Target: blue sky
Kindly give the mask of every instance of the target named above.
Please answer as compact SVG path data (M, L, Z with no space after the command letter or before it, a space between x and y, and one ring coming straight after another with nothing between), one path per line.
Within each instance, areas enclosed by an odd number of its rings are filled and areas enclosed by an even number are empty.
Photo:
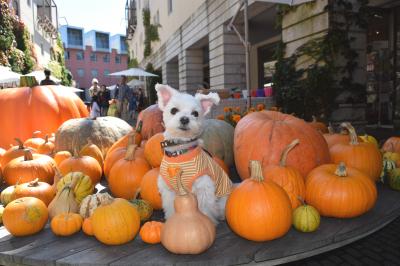
M112 34L120 33L125 35L125 6L126 0L54 0L58 8L59 20L59 24L63 25L67 24L72 26L83 27L87 31L94 29L96 30L109 32Z

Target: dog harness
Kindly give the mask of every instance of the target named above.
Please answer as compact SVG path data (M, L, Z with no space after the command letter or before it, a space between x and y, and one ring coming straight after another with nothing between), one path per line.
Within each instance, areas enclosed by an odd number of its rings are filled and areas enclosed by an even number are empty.
M226 173L202 148L198 146L179 156L171 157L164 155L163 159L160 166L160 175L171 189L178 191L177 181L175 176L170 176L168 172L168 168L180 168L182 171L181 179L184 186L189 190L191 190L193 182L200 176L207 175L214 181L216 189L215 193L218 198L230 194L232 185L231 181Z

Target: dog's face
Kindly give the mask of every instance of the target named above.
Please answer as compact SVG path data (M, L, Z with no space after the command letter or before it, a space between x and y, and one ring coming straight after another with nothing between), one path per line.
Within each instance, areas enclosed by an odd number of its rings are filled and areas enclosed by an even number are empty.
M166 130L166 138L171 139L177 139L188 140L199 136L202 132L202 126L204 117L210 110L213 104L218 104L219 100L219 96L215 93L211 93L207 95L197 94L194 97L188 94L181 93L167 85L157 84L155 88L157 92L159 108L163 111L163 119Z

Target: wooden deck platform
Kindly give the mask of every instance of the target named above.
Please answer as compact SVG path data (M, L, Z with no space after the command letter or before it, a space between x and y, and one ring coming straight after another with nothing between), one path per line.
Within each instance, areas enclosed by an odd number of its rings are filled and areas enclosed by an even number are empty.
M262 243L258 243L245 240L234 234L224 222L217 227L217 237L215 243L209 250L202 254L194 256L184 255L175 255L170 253L160 245L149 245L142 242L138 235L134 241L120 246L106 246L100 243L93 237L88 237L81 232L71 237L55 237L48 226L40 233L33 236L18 238L10 236L3 226L0 230L0 264L5 265L221 265L244 264L262 262L272 265L298 260L337 248L357 240L380 229L400 215L400 193L378 184L378 201L373 210L360 217L346 220L342 219L322 218L320 227L317 232L307 234L291 229L286 236L277 240Z

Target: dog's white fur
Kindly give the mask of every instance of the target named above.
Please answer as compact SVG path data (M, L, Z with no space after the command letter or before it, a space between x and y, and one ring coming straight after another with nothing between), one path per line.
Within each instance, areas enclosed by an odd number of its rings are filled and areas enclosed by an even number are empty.
M210 110L213 104L218 104L220 99L217 93L209 93L208 95L196 94L194 97L188 94L181 93L167 85L157 84L155 88L157 92L159 108L163 111L163 119L166 129L164 134L165 140L174 139L186 141L199 137L202 133L204 117ZM192 186L192 191L197 197L199 210L206 215L216 224L225 218L225 208L227 196L218 199L215 195L215 185L211 177L207 175L203 175L196 179ZM166 220L174 213L174 207L175 191L170 189L161 176L158 176L158 188L162 198L162 203ZM180 121L183 116L189 119L189 123L184 127ZM173 115L170 110L174 108L179 110ZM198 117L192 114L195 110L198 114Z

